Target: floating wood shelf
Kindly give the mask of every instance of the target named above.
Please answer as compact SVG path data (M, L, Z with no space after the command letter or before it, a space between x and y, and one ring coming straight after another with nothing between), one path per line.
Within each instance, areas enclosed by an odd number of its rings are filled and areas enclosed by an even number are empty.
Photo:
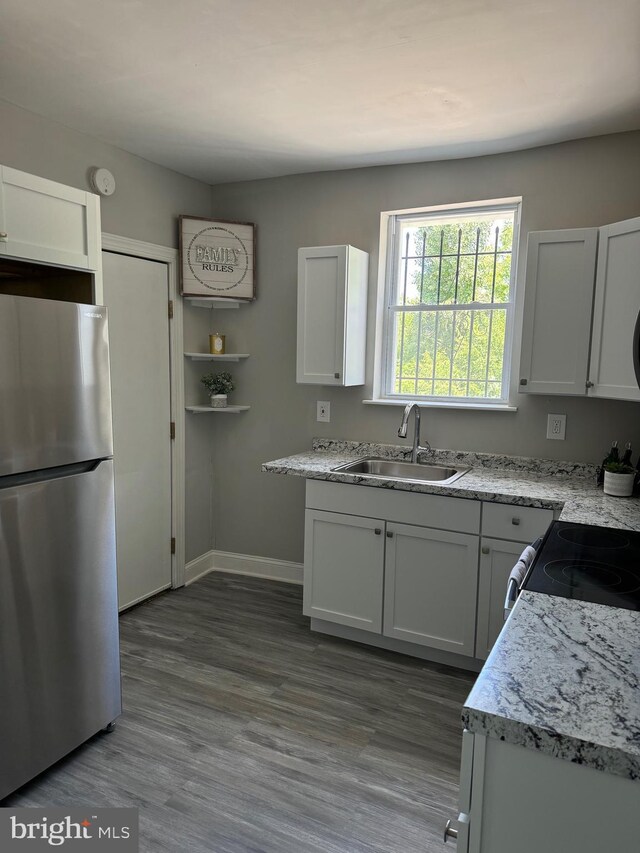
M217 408L209 406L186 406L186 411L197 414L200 413L218 413L237 414L250 409L250 406L230 406Z
M184 356L194 361L215 361L238 362L249 357L249 353L232 353L218 354L185 352Z

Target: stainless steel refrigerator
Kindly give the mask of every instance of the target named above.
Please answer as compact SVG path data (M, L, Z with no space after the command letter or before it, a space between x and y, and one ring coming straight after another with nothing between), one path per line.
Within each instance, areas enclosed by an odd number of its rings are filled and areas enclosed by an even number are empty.
M106 309L100 306L0 295L0 800L112 722L121 713L110 382Z

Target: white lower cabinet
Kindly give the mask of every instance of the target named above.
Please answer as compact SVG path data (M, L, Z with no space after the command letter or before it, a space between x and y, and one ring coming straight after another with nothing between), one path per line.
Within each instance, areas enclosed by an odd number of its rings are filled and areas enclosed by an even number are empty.
M309 480L307 484L305 536L303 612L318 624L311 627L331 634L331 623L345 627L335 630L342 636L445 663L477 669L481 660L486 658L503 625L503 609L508 575L526 545L543 534L555 515L552 510L371 487ZM344 629L362 630L362 635ZM514 532L522 539L513 542Z
M477 584L477 566L478 536L401 524L388 523L386 527L385 580L383 635L430 647L469 656L474 654L475 615Z
M384 553L384 522L368 518L310 509L306 511L303 610L305 615L380 634L382 628Z
M480 552L475 658L486 659L504 624L504 602L509 574L525 547L531 543L506 541L496 539L482 538Z
M309 481L307 485L303 612L311 618L357 629L415 645L473 658L474 648L480 514L480 502L429 495L412 494L380 489ZM428 523L452 526L453 531L429 527ZM406 524L399 521L400 517L425 524Z
M483 735L464 732L460 787L459 816L451 825L457 832L457 853L569 853L603 853L611 851L632 851L638 849L638 782L550 755Z

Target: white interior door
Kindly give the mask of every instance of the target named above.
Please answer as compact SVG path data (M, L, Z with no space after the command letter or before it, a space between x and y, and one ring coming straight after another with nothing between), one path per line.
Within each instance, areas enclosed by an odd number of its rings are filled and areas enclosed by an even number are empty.
M118 580L120 610L171 586L171 529L170 359L168 317L168 278L166 264L103 251L104 303L108 306L113 412Z

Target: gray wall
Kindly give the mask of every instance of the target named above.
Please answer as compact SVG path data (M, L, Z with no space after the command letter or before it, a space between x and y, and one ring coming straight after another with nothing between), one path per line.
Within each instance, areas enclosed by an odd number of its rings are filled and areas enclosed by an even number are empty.
M101 200L102 231L170 247L177 247L177 216L181 213L209 216L211 208L211 191L208 185L161 167L83 134L4 102L0 101L0 163L81 189L90 190L88 176L91 166L105 166L114 173L117 185L115 195ZM205 421L187 418L186 492L188 559L210 550L213 540L212 515L212 450L208 426ZM208 327L208 315L187 310L185 314L185 343L201 339Z
M213 312L209 330L227 333L230 350L251 352L249 361L231 369L239 384L233 399L251 404L251 411L235 417L209 417L213 447L215 548L291 560L302 560L304 483L298 479L260 473L261 462L307 449L314 435L395 443L400 409L362 405L372 392L374 308L377 272L380 211L512 196L523 196L519 286L522 280L527 231L534 230L599 225L640 214L640 133L627 133L489 157L313 174L216 186L213 190L213 215L258 223L258 300L236 312ZM370 253L370 298L367 385L363 388L337 389L295 384L297 248L301 246L349 243ZM428 409L423 420L426 435L434 447L529 455L580 461L599 461L612 439L631 440L640 451L640 406L635 403L518 395L516 414ZM549 412L567 414L567 441L546 440L546 417ZM315 419L315 400L331 401L331 424L318 424Z
M261 462L308 448L314 435L395 442L399 410L361 405L371 393L373 347L369 348L367 387L341 390L295 384L296 259L298 246L350 243L371 253L369 340L372 333L380 210L519 195L523 195L523 234L532 229L597 225L640 214L640 133L622 134L499 156L436 163L342 171L210 187L18 108L0 101L0 163L87 190L89 168L101 164L114 172L117 182L116 195L102 201L102 230L167 246L177 246L176 218L179 213L254 221L258 224L258 300L235 311L206 311L185 306L185 349L206 349L209 331L227 333L229 349L252 352L248 362L230 367L239 384L234 399L252 404L250 412L237 416L187 416L187 560L212 548L293 560L302 560L303 481L259 473ZM597 461L613 437L640 446L637 404L562 398L520 398L517 414L429 410L424 418L427 436L434 446ZM545 439L546 413L567 412L567 441L554 443ZM189 363L185 368L188 401L206 401L198 380L203 370ZM331 400L333 421L327 425L315 422L315 400Z

